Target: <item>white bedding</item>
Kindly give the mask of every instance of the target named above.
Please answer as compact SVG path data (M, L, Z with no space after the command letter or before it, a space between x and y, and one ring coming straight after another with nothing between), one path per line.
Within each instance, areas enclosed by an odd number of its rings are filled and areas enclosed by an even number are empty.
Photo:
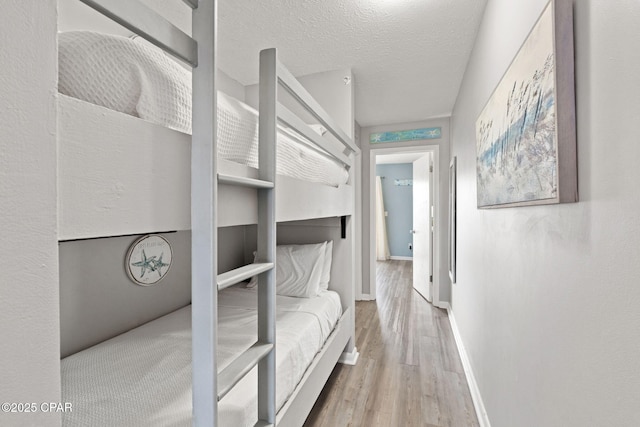
M191 426L191 310L189 306L62 360L62 401L73 403L73 411L63 414L63 426L136 426ZM276 405L281 408L293 391L316 354L329 336L342 312L338 293L322 290L317 298L298 298L277 296ZM223 369L240 353L256 341L256 289L231 288L219 293L219 333L218 370ZM257 418L256 397L257 370L253 369L219 404L219 425L239 427L254 425Z
M124 37L84 31L59 33L59 92L77 98L187 133L191 134L191 74L157 48L139 38L132 40ZM255 109L219 91L218 102L218 136L219 154L222 158L255 168L258 166L258 115ZM337 186L348 182L348 172L337 161L310 148L289 132L281 130L278 135L277 164L277 173L314 182Z

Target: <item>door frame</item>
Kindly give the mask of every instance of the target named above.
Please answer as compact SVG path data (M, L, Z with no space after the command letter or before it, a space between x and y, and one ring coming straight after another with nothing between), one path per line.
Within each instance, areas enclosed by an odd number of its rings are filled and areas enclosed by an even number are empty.
M432 255L433 263L433 299L432 304L438 308L441 304L439 296L440 284L440 262L441 258L440 249L440 232L441 222L438 214L440 205L439 146L435 145L429 145L427 146L393 147L387 148L373 148L370 150L369 203L369 231L370 239L369 252L368 256L370 261L370 288L369 295L370 299L375 300L377 292L376 273L376 266L375 211L375 201L376 197L375 188L376 166L376 156L381 155L404 153L432 153L433 169L433 184L434 190L433 199L434 219L433 242L433 251Z
M433 181L433 157L432 153L421 154L413 163L413 208L413 222L412 227L413 239L413 287L419 294L429 302L433 302L433 249L432 244L434 231L432 219L433 197L433 189L431 185ZM418 173L426 177L426 181L424 187L427 191L427 215L417 209L419 204L417 201L425 194L420 195L417 191L416 174ZM420 236L419 230L427 231L426 248L421 249L428 254L427 263L420 269L415 261L418 258L416 249L422 245L416 245L416 239L423 241L424 236ZM419 271L423 274L417 282L427 279L426 290L416 284L416 280ZM419 161L421 166L426 166L426 170L416 170L416 165ZM416 235L416 225L418 225L418 235ZM426 278L424 274L426 270Z

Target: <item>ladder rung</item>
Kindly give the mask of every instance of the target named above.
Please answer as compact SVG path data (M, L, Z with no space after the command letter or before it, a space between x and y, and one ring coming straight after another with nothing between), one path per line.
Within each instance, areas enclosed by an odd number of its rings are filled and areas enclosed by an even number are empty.
M261 420L260 420L253 426L256 427L273 427L274 425L265 421Z
M218 182L222 184L226 184L243 186L255 188L274 188L274 183L272 182L257 179L238 176L226 175L222 174L218 174Z
M217 276L217 280L218 290L222 290L256 275L274 268L274 263L253 263L224 273Z
M218 375L218 401L222 399L255 365L273 349L273 344L267 343L261 343L257 342L238 357Z

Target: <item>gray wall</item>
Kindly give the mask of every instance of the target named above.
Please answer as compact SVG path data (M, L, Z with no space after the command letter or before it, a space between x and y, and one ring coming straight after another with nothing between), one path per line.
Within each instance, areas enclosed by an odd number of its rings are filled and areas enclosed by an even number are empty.
M56 219L57 204L56 173L56 87L57 83L56 6L55 1L9 0L2 3L0 18L0 63L2 67L0 78L0 220L2 231L0 242L0 402L60 402L58 274ZM0 426L60 426L60 414L39 412L33 413L0 413Z
M126 236L61 242L59 246L60 292L60 309L61 357L65 357L141 325L189 304L191 300L191 246L190 231L160 234L170 243L172 250L172 263L164 278L152 286L139 286L129 279L125 266L126 255L130 247L140 236Z
M449 151L449 118L439 118L419 122L405 123L361 128L360 142L362 151L361 157L362 197L362 294L370 295L370 286L375 286L375 277L370 277L370 271L371 261L369 256L371 245L375 243L370 235L370 194L371 190L370 181L370 149L387 148L416 147L435 146L439 147L439 171L440 191L439 210L436 214L440 222L438 233L440 240L440 269L439 280L440 284L439 295L441 301L450 301L451 293L451 285L448 277L447 256L448 186ZM442 128L442 138L434 140L376 144L370 144L369 139L371 133L389 131L393 131L438 126Z
M475 151L475 120L548 0L489 0L452 118L452 154L458 157L458 235L457 282L453 287L453 312L492 426L639 426L640 366L639 350L640 262L640 209L637 123L640 116L640 30L640 3L636 0L579 0L574 3L579 185L580 203L573 204L492 210L476 210Z
M395 180L413 180L413 164L408 164L381 164L376 166L376 175L385 177L381 181L385 211L389 214L386 218L386 223L389 246L391 256L408 257L412 257L412 251L409 247L413 240L412 236L409 232L413 227L413 186L401 186L395 185Z
M131 281L126 272L124 262L129 248L140 236L136 235L60 242L59 248L60 266L60 308L61 356L65 357L157 318L189 304L191 300L191 231L179 231L160 234L169 241L173 251L171 268L160 282L152 286L139 286ZM255 247L255 226L221 227L218 232L219 241L218 264L220 274L252 261L244 247ZM247 235L254 236L252 242L247 243Z

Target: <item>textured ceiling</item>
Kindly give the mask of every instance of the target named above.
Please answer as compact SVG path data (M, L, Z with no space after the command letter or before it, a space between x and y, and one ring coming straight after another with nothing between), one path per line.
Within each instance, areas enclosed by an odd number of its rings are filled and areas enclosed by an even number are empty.
M221 69L244 85L258 83L258 52L265 48L277 47L281 61L296 75L348 68L353 69L356 98L356 119L362 127L423 120L432 117L447 116L451 113L479 24L487 0L219 0L219 65ZM115 26L76 0L59 0L61 30L85 28L108 32ZM190 9L178 0L141 0L190 33Z
M256 83L258 74L257 53L263 48L278 47L280 59L296 76L350 67L355 75L356 119L360 125L367 126L424 120L428 118L450 115L454 104L486 1L482 0L277 0L269 1L242 0L220 0L219 5L219 67L244 85Z

